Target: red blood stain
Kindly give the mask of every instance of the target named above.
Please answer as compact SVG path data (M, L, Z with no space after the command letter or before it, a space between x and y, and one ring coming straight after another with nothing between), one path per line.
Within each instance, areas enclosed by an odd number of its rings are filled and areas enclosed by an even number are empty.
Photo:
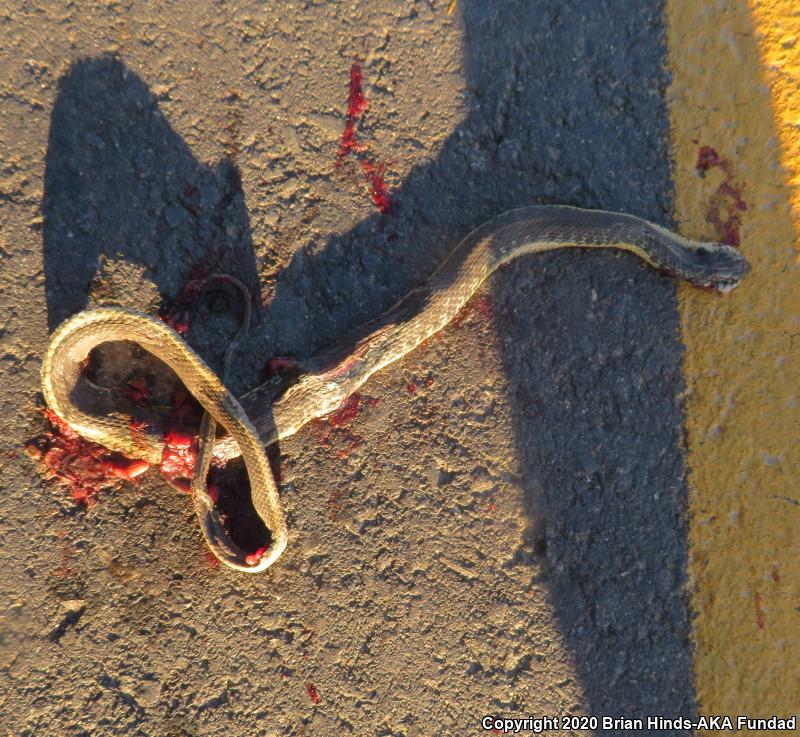
M356 123L368 106L367 100L363 93L362 86L363 77L360 63L356 61L350 68L350 77L347 118L346 125L342 137L336 163L337 167L341 166L344 159L351 151L364 151L366 147L357 143Z
M325 419L314 419L309 424L311 435L322 445L328 447L334 446L337 457L341 459L347 458L354 450L364 444L365 440L364 436L353 431L349 426L356 418L364 406L371 407L377 405L379 399L370 397L364 397L356 392L345 399L339 407Z
M245 556L245 563L249 565L255 565L260 562L261 559L268 549L268 547L260 547L252 553Z
M426 377L423 381L419 382L414 380L410 381L406 386L406 392L411 395L416 395L420 388L423 386L426 388L430 388L434 383L434 379L430 377Z
M41 435L31 439L25 444L27 452L39 461L48 476L69 488L75 502L89 506L93 505L102 490L112 487L121 479L134 480L148 469L149 465L146 461L128 458L119 453L113 452L101 445L85 440L49 409L44 412L50 427Z
M198 431L201 418L201 411L197 402L182 390L177 390L173 399L173 410L166 424L164 435L164 446L160 463L160 473L178 490L188 493L191 489L191 482L199 448L198 439Z
M176 298L163 305L159 312L159 317L179 334L184 335L188 332L192 307L197 298L205 287L209 277L215 273L224 273L235 272L234 255L230 248L209 249L202 259L192 266L187 280Z
M345 128L342 135L336 162L336 167L341 168L345 158L351 154L366 154L369 148L366 144L359 143L357 133L357 124L361 116L367 110L368 102L362 90L363 77L360 63L356 61L351 67L349 89L347 118ZM387 168L385 164L374 161L366 157L360 157L359 162L363 176L368 185L371 199L381 213L387 213L391 208L392 203L385 180Z
M361 167L370 189L370 197L381 213L385 213L389 211L391 206L391 201L385 181L384 175L387 169L386 165L382 163L374 163L365 159L361 161Z
M773 566L772 570L771 571L771 577L774 582L780 582L781 579L777 566Z
M159 315L163 321L179 334L183 336L188 332L190 315L189 311L175 307L166 312L163 312Z
M318 704L320 701L320 697L314 684L310 682L306 684L306 690L308 695L310 699L313 704Z
M714 148L709 146L700 146L696 163L696 170L703 174L717 167L723 174L723 179L707 206L706 211L706 221L715 227L719 240L723 243L736 247L740 245L741 212L747 211L747 205L742 196L742 186L735 183L733 167L727 159L722 158Z
M457 327L461 326L463 323L477 315L485 322L489 322L493 320L494 316L494 308L491 299L486 295L480 295L471 300L464 307L452 322Z
M27 452L39 461L48 476L69 487L73 498L79 504L94 505L101 491L113 486L119 479L134 480L150 467L147 461L130 458L84 439L48 409L45 414L50 426L41 436L30 439L26 444ZM180 491L189 492L198 450L198 433L202 412L197 402L183 391L177 391L173 399L173 411L162 430L165 443L159 467L163 476ZM228 248L209 251L205 259L192 267L188 280L171 306L161 310L161 318L180 333L186 333L192 303L201 292L212 273L229 271L233 254ZM143 406L150 400L150 387L145 377L135 377L121 390L135 404ZM134 438L148 429L145 423L130 419L130 427ZM89 370L89 357L83 361L83 370ZM187 190L183 193L187 197L196 194Z
M266 362L266 372L268 378L280 374L285 373L297 368L297 363L293 358L285 357L273 357Z
M125 393L133 402L139 406L145 406L148 402L150 398L150 389L146 381L143 377L137 377L130 381L129 380Z
M494 316L494 308L492 303L488 296L483 295L477 299L476 308L480 315L487 321L492 320Z
M362 398L359 393L353 393L344 400L338 409L331 414L328 418L328 424L332 427L341 427L351 423L358 415Z
M365 439L363 435L353 432L349 427L331 427L325 420L315 419L309 423L312 436L324 447L338 446L335 452L338 459L345 459L356 449L365 443Z
M755 608L756 614L756 622L759 629L764 629L765 625L765 616L761 604L761 596L759 592L755 592L754 597Z
M139 476L148 470L150 465L147 461L139 459L131 459L117 453L112 453L108 461L110 471L114 474L121 478L131 480Z
M497 508L497 507L496 503L492 502L490 504L489 502L488 508L490 512L495 512Z
M347 447L338 449L336 452L336 457L341 460L348 458L351 453L365 443L365 439L362 435L350 433L352 434L349 434L352 439L350 443Z

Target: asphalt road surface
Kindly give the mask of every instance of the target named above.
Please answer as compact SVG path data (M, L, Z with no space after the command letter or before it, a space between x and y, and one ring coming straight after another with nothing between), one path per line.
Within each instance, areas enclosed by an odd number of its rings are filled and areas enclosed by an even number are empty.
M310 426L280 446L281 488L292 540L284 557L264 576L244 577L210 564L188 500L154 473L102 495L90 510L75 506L66 489L46 479L20 446L45 427L37 407L40 362L49 330L88 304L113 301L151 311L177 296L195 264L215 259L250 286L261 305L229 382L237 393L262 381L269 356L309 357L356 324L377 315L432 271L454 244L482 221L512 207L553 202L628 212L670 226L673 208L666 119L663 3L620 0L461 1L450 17L445 2L263 3L116 3L80 6L14 2L0 14L2 192L0 322L3 418L0 535L3 562L0 718L8 735L454 735L481 734L482 716L694 716L686 582L687 541L681 362L674 284L627 254L567 252L526 258L499 272L457 323L364 386L358 414L341 427ZM234 298L191 330L190 340L217 366L238 312ZM351 71L359 62L368 106L354 122L359 145L341 153ZM379 212L382 180L391 202Z

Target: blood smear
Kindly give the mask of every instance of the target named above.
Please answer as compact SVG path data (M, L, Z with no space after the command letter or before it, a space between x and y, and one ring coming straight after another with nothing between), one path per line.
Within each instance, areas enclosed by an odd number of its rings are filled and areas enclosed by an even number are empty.
M357 122L368 107L368 102L362 90L363 76L361 66L357 61L351 67L348 99L347 120L340 144L335 167L340 168L344 160L349 154L368 153L368 145L359 142L357 135ZM367 182L371 199L381 213L387 213L391 208L392 203L385 180L385 175L387 168L385 164L365 158L361 158L359 163L365 180Z

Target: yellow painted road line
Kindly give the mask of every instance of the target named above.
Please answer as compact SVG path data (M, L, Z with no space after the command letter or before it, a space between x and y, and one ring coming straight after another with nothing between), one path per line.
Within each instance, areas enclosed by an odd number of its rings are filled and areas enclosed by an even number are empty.
M753 264L753 272L737 291L723 298L682 288L679 296L685 355L687 438L690 473L690 578L694 615L694 671L701 714L789 715L800 713L800 263L800 9L795 0L772 0L768 2L667 0L667 33L672 82L669 97L678 222L684 235L737 242Z

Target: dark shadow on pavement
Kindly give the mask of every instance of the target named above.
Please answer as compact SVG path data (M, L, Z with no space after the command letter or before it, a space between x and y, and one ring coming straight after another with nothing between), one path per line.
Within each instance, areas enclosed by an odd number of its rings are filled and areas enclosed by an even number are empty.
M211 168L197 161L182 138L171 128L146 84L114 56L77 61L62 79L52 113L47 152L42 210L44 219L44 266L49 329L53 330L62 320L86 307L90 289L103 294L104 269L111 261L142 266L144 277L152 281L162 301L170 303L198 265L232 274L246 284L260 304L260 294L248 217L238 170L228 159ZM204 343L210 337L197 334L194 339Z

